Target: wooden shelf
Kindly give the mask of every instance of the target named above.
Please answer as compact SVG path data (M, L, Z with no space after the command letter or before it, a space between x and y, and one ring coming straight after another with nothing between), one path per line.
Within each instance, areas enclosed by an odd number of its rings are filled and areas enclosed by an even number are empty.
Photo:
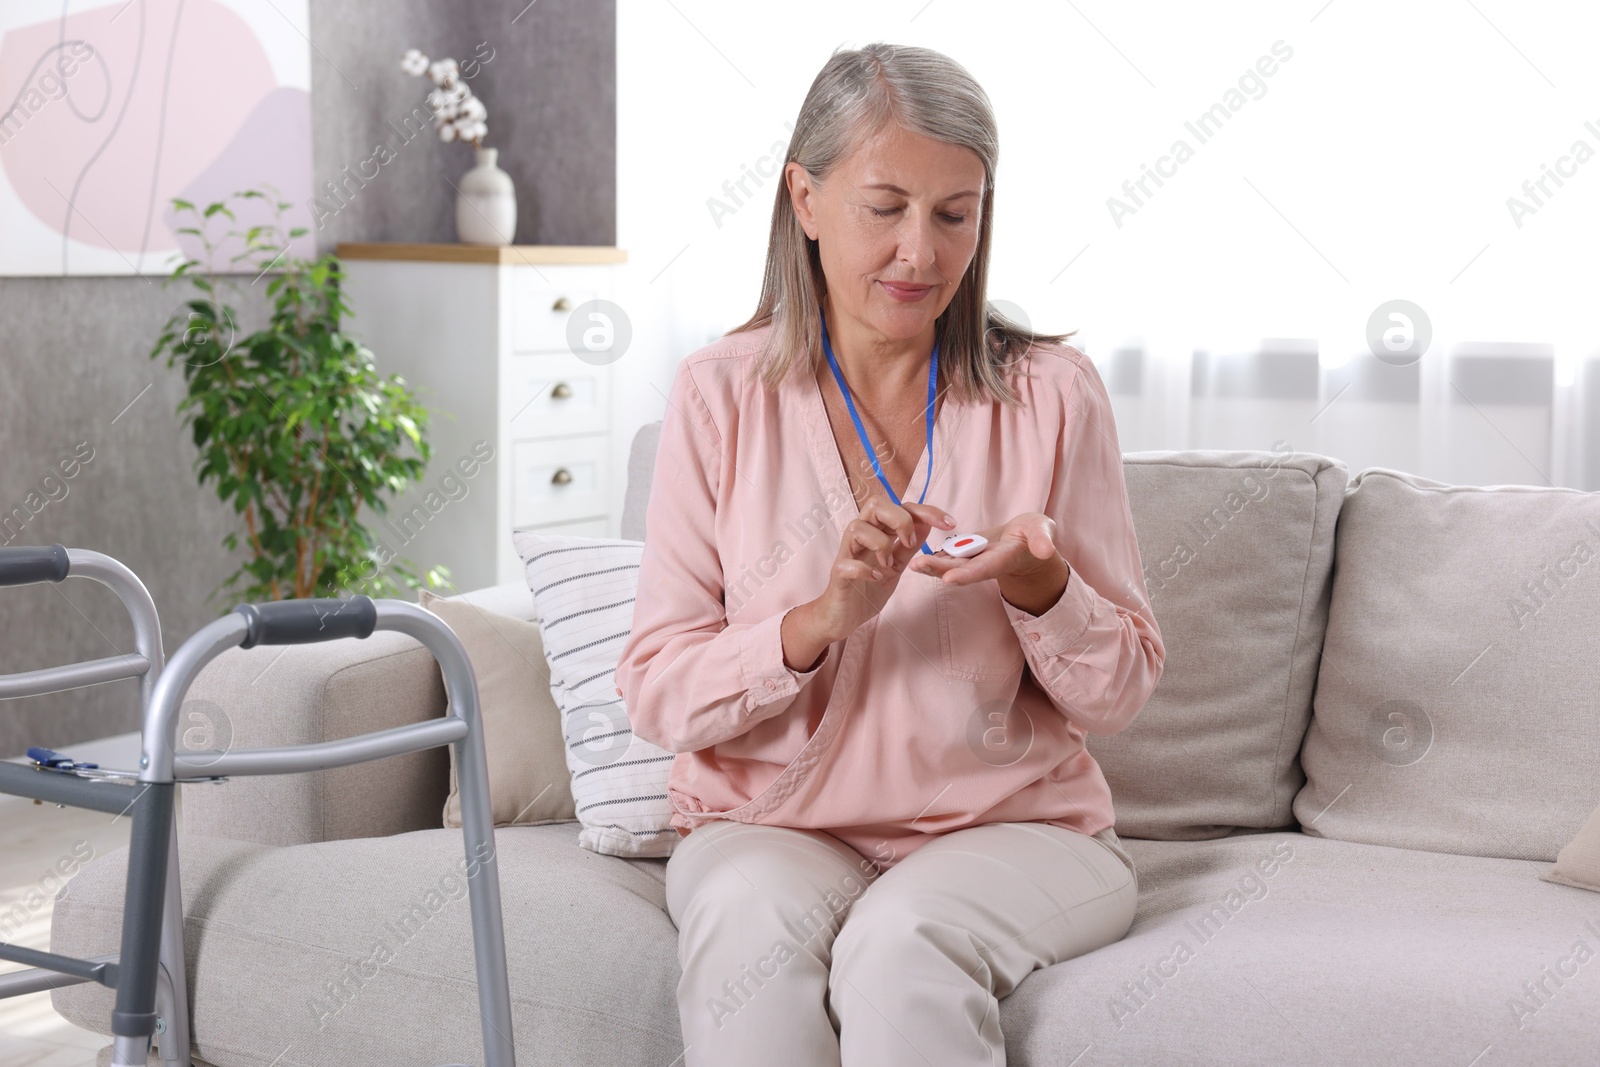
M488 264L606 264L626 262L626 250L607 246L486 246L452 243L364 243L340 242L336 248L336 255L342 259L446 262Z

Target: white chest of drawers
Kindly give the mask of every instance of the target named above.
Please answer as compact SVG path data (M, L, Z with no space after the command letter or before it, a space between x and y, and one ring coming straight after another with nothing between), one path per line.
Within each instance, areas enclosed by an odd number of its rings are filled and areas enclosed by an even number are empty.
M626 459L613 446L612 366L569 341L595 323L602 332L609 323L586 315L588 301L612 299L624 251L608 247L342 244L337 249L346 273L345 296L354 314L343 328L371 348L380 374L401 374L430 413L427 435L433 450L428 471L380 517L364 510L361 517L395 557L410 560L420 570L443 564L451 570L451 583L461 591L519 579L523 569L510 541L513 528L593 536L617 536L621 486L613 466Z

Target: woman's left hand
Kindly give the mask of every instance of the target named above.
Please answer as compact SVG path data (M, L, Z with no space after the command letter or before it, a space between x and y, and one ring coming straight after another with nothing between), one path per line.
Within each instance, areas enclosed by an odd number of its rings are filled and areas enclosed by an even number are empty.
M1058 601L1067 584L1071 570L1055 546L1055 521L1042 513L1023 513L1000 526L974 531L987 539L988 546L976 556L962 558L950 557L941 551L932 555L917 553L906 568L937 577L950 584L963 585L992 579L998 581L1003 599L1034 615L1041 615Z

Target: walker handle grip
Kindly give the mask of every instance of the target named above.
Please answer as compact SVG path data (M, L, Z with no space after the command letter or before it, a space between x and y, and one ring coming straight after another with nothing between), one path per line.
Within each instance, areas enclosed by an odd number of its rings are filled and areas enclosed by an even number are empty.
M0 586L18 586L47 581L58 583L67 577L70 569L68 550L59 543L49 546L34 546L0 547Z
M374 631L377 620L377 607L368 596L359 595L348 598L325 598L290 600L240 605L233 610L246 619L247 633L239 647L250 648L260 645L283 645L316 643L348 637L366 638Z

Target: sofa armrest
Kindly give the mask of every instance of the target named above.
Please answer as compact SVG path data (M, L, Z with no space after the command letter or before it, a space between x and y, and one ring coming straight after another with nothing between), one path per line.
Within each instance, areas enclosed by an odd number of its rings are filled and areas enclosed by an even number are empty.
M414 638L392 631L377 631L365 640L349 639L320 644L230 649L208 664L191 686L179 716L180 746L194 749L225 748L230 750L319 743L440 717L447 704L440 672L431 653ZM237 776L219 784L199 782L180 786L180 828L182 832L271 845L288 845L387 835L440 827L449 781L449 754L443 746L340 768L286 775ZM534 605L526 587L513 583L468 593L464 598L492 610L531 619Z
M241 749L318 743L438 717L444 712L446 694L432 654L413 637L382 630L368 638L319 644L230 649L205 667L191 687L179 715L180 747ZM180 786L182 832L273 845L288 845L386 835L442 825L442 809L448 789L448 754L442 747L345 767L286 775L238 776L219 784L196 783Z

